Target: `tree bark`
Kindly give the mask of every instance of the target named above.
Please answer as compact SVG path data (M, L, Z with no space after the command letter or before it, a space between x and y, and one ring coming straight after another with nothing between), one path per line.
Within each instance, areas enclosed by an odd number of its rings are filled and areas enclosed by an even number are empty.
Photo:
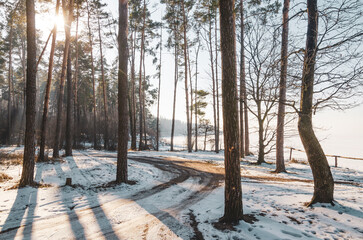
M225 207L224 216L219 220L222 222L230 222L235 223L242 219L243 215L242 200L241 178L240 173L240 162L239 139L237 89L236 78L237 80L236 63L235 23L234 6L234 0L220 0L220 29L221 47L222 69L222 95L223 115L224 143L225 149L224 153L225 159Z
M218 153L219 153L219 143L220 133L219 135L220 129L220 124L219 98L219 91L218 72L218 47L217 24L217 13L218 9L216 7L215 22L215 59L216 65L215 63L215 68L216 76L215 74L216 90L216 115L217 119L216 133L215 148L215 152Z
M198 40L198 45L196 53L196 58L195 65L196 69L195 78L195 114L195 152L199 151L198 150L198 114L198 107L197 103L198 99L198 95L196 94L198 90L198 58L200 47L200 43ZM199 36L198 39L199 41Z
M298 129L312 172L314 180L314 193L311 201L309 205L319 202L322 203L332 203L333 199L334 185L334 181L331 173L330 168L323 150L314 132L312 124L312 106L313 96L314 78L316 57L318 30L318 17L317 0L307 0L308 20L307 35L302 80L300 109L298 123Z
M177 85L179 76L178 75L178 56L179 58L178 49L178 45L177 26L174 30L175 45L174 48L174 63L175 67L174 74L174 85L173 104L172 122L171 133L171 146L170 151L173 151L174 149L174 138L175 120L176 103Z
M136 96L135 87L135 54L136 48L135 44L136 40L136 32L135 30L134 35L134 36L131 41L132 42L132 46L131 48L132 52L131 67L131 112L131 118L132 124L129 125L132 127L131 132L131 147L132 151L137 149L136 145L136 137L137 133L136 132L136 123L137 125L136 116L136 103L135 94Z
M75 66L74 93L74 144L77 148L80 143L80 130L79 121L80 113L78 99L78 80L79 60L78 62L79 56L78 40L79 20L79 6L77 1L77 13L76 32L75 43L76 51L75 62Z
M73 136L72 137L73 129L73 107L74 109L73 102L73 87L72 78L71 57L71 49L69 49L67 63L67 109L66 130L66 136L65 155L68 156L72 156Z
M249 128L248 113L247 100L246 81L246 74L242 75L242 82L241 80L242 86L243 99L244 115L244 151L245 155L249 155L250 154L249 145ZM245 49L244 45L244 41L242 40L241 43L241 55L242 53L241 60L241 64L243 68L244 70L245 68L245 52L244 54ZM241 20L241 25L243 29L241 29L241 39L243 39L244 39L244 16L243 12L242 11Z
M62 65L61 74L59 93L58 100L57 117L55 137L54 145L53 150L53 157L55 158L59 158L59 151L61 136L61 127L63 111L63 104L64 88L64 84L66 72L68 55L69 48L70 42L70 31L72 19L73 5L73 0L70 1L68 6L66 6L66 1L62 0L63 14L64 15L66 20L65 25L65 36L66 34Z
M185 6L184 0L181 5L182 6L183 20L183 34L184 42L183 46L184 54L184 66L185 86L185 91L186 107L187 127L187 144L188 152L192 152L191 135L191 129L189 111L189 106L188 87L188 67L187 54L188 56L187 49L187 45L188 43L186 34L187 30L187 22L185 10Z
M240 82L240 90L239 95L240 107L239 111L240 123L240 153L242 158L245 157L245 150L244 145L245 147L244 130L244 111L243 113L244 107L244 96L243 85L243 81L245 81L245 77L246 73L245 72L244 51L244 12L243 14L244 9L243 0L240 0L240 30Z
M45 159L45 154L44 156L47 131L47 123L49 107L49 102L52 79L52 78L54 59L55 48L57 33L57 26L55 23L53 30L51 48L49 60L48 73L46 86L44 103L43 106L43 113L41 126L40 141L40 148L39 152L38 161L44 161ZM56 17L59 13L60 0L57 0L56 5Z
M146 8L146 4L145 0L144 0L143 7L143 23L141 39L140 59L139 74L139 150L143 150L145 146L144 146L142 138L143 138L143 126L143 118L144 120L143 111L143 91L142 72L142 64L144 52L144 48L145 28Z
M104 117L105 121L104 130L104 149L108 149L109 144L108 129L108 123L109 125L108 116L107 92L107 87L104 75L104 68L103 53L102 40L101 35L100 16L98 16L98 23L99 43L100 50L101 64L101 76L103 89L103 93L104 113Z
M26 94L26 119L25 142L24 149L23 168L21 177L19 186L33 185L34 183L35 148L35 128L36 106L36 39L35 16L35 7L34 0L26 0L26 7L27 29L27 71Z
M128 45L127 41L128 31L128 0L119 0L119 33L118 37L119 49L119 60L118 83L118 142L117 165L117 170L116 183L126 183L128 179L127 158L128 136L127 94L128 88L127 84L128 64Z
M143 86L142 90L143 100L142 102L143 106L143 121L144 131L143 129L144 139L145 149L150 149L148 148L147 137L147 132L146 115L146 94L145 90L144 85L146 85L146 76L145 59L145 51L144 49L143 60L142 58L143 74Z
M90 49L91 55L91 73L92 77L93 97L93 135L94 149L96 149L98 148L97 143L97 126L96 99L95 79L94 59L93 56L93 45L92 32L90 24L90 13L89 4L88 0L87 0L87 4L88 20L87 19L88 28L89 34L88 32L89 38Z
M215 77L214 58L213 53L212 34L212 20L210 16L209 18L209 31L208 35L209 41L209 47L210 61L211 67L212 81L212 85L213 109L213 116L214 124L215 144L215 152L217 152L216 142L217 140L217 119L216 100L216 82ZM211 15L210 11L209 10L209 15Z
M265 155L264 137L264 130L263 121L261 115L261 110L259 110L258 118L258 122L259 128L258 127L259 138L259 142L258 146L259 150L257 164L260 164L265 163L264 157Z
M9 51L8 80L9 91L8 96L8 129L6 141L7 145L9 145L11 144L12 124L12 100L11 100L13 92L12 83L12 75L13 77L12 68L12 51L13 45L12 47L13 37L13 15L11 14L10 18L10 22L9 45Z
M158 89L158 93L157 108L157 112L156 135L156 150L159 151L159 121L160 99L161 81L161 75L162 57L162 28L161 26L160 43L160 48L159 65L159 71L158 78L159 76Z
M284 134L285 114L286 92L287 68L287 64L288 64L287 60L288 42L288 30L289 24L288 26L289 16L288 18L290 0L284 0L283 17L282 41L281 46L281 68L279 88L279 101L277 119L276 142L276 168L275 172L278 173L282 172L286 172L284 160Z

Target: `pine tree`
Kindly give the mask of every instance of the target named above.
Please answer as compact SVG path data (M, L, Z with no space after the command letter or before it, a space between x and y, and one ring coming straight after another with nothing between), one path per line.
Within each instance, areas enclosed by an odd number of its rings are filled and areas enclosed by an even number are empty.
M116 182L118 183L127 182L128 177L127 164L127 156L128 134L128 125L127 102L127 96L128 88L127 84L128 53L127 41L128 31L128 0L119 0L119 33L118 37L119 49L119 60L118 83L118 138L117 169Z
M35 7L34 0L26 0L26 7L27 29L27 72L26 95L26 122L25 141L24 150L23 169L19 186L34 185L33 175L34 177L35 153L35 134L36 98L36 39L35 16Z
M225 159L225 203L224 216L219 220L222 222L237 222L242 219L243 215L242 202L242 192L241 187L240 164L239 137L237 90L236 54L235 33L235 23L234 0L220 0L220 30L221 46L222 68L222 95L224 139L224 143L225 149L224 153Z

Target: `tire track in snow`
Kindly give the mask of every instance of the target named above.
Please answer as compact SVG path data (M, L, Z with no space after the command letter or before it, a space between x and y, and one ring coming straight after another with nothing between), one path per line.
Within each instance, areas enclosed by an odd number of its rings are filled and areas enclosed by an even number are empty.
M112 229L93 230L88 226L86 226L84 236L75 236L78 238L88 238L108 237L117 235L122 239L139 239L143 237L147 239L163 236L167 238L176 238L189 239L195 235L192 227L186 222L181 219L187 215L189 207L206 197L209 193L219 186L220 182L223 178L222 170L215 167L209 164L194 161L166 159L152 157L138 156L129 156L130 160L145 164L149 164L156 168L160 169L164 173L173 176L170 180L141 191L123 199L118 199L91 207L75 210L78 217L78 221L84 222L91 217L97 219L97 222L91 222L95 224L100 221L109 221L112 225ZM57 216L36 220L33 226L33 232L34 236L41 236L46 238L54 230L67 228L58 225L75 224L67 221L67 213ZM81 154L93 159L93 161L102 161L97 158L104 157L116 157L94 152L93 153ZM155 199L170 199L174 200L169 202L154 202ZM6 237L6 233L2 234L0 231L0 237ZM79 168L79 173L86 178L86 177ZM129 211L130 217L123 212ZM192 183L192 188L184 187L190 185ZM27 227L24 225L18 228L22 228ZM122 219L118 223L117 219Z

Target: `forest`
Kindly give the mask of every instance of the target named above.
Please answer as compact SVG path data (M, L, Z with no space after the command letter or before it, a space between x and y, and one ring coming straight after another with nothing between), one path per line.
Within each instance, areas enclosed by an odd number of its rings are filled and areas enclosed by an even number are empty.
M313 0L118 0L0 0L0 204L0 239L302 239L361 239L363 234L363 152L363 128L338 119L335 114L339 111L348 119L362 120L363 68L363 0ZM346 134L327 142L315 119L319 119L324 127L339 126ZM340 154L339 149L354 149L359 149ZM329 133L339 130L333 127Z

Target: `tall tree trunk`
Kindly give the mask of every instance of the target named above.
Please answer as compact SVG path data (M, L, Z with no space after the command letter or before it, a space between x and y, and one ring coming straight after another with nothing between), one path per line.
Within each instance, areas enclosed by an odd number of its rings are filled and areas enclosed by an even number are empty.
M109 125L108 116L107 92L107 87L104 75L104 68L103 55L102 40L101 35L100 16L98 16L98 23L99 43L100 47L101 67L101 74L103 90L103 94L104 112L104 117L105 121L104 130L104 149L108 149L108 144L109 140L108 133L108 123Z
M198 118L197 120L198 114L198 104L197 106L198 98L197 92L198 90L198 58L200 47L200 43L198 40L198 45L196 53L196 58L195 65L196 69L195 78L195 114L195 152L199 151L198 150Z
M174 48L174 63L175 67L174 74L174 86L173 105L172 121L171 134L171 146L170 151L173 151L174 149L174 138L175 120L176 103L177 85L179 76L178 75L178 70L179 72L178 65L178 56L179 58L178 49L178 45L177 26L174 30L175 45Z
M88 18L87 22L88 26L88 31L90 47L91 59L91 73L92 77L93 97L93 143L94 149L97 149L98 148L97 143L97 126L96 99L95 79L94 59L93 56L93 45L92 32L90 24L90 13L89 4L88 0L87 1L87 6Z
M214 126L215 142L216 144L217 138L217 119L216 100L216 90L215 77L214 58L213 53L212 34L212 20L213 19L209 18L209 30L208 34L209 40L209 46L210 62L211 66L212 82L212 86L213 104L213 114ZM215 152L217 152L217 148L215 143Z
M161 25L161 28L160 33L161 31L160 38L160 48L159 65L159 71L158 78L159 76L158 91L157 109L157 113L156 134L156 150L159 151L159 116L160 104L160 100L161 82L161 76L162 58L162 31L163 29Z
M215 63L216 61L215 68L216 74L215 78L216 82L216 116L217 120L216 125L217 123L216 130L215 151L217 153L219 153L219 139L220 137L219 132L220 128L219 105L219 91L218 72L218 51L217 24L217 9L216 7L215 24Z
M245 141L244 137L245 133L244 128L244 111L243 113L244 107L244 96L243 85L243 81L245 81L245 72L244 51L244 23L243 19L244 15L243 10L244 12L243 1L245 0L240 0L240 39L240 90L239 95L240 107L239 111L240 123L240 153L242 158L245 157Z
M205 129L204 140L204 146L203 151L206 151L206 146L207 138L208 128L209 130L208 126L208 124Z
M234 0L220 0L220 29L221 47L222 69L222 93L224 140L225 152L224 150L225 160L225 211L224 216L219 220L223 222L237 222L242 219L243 215L241 182L240 167L239 136L238 115L237 88L236 56L235 29Z
M47 135L47 127L48 115L49 107L50 89L52 85L52 79L54 59L54 55L55 47L57 36L57 26L58 25L54 24L52 40L52 44L50 50L48 73L47 83L45 88L45 92L43 108L43 115L40 133L40 147L39 152L38 161L43 161L45 160L44 155L45 147L45 143ZM55 13L57 17L59 13L59 10L60 0L57 0L56 4Z
M190 113L190 127L191 149L193 149L192 139L192 135L193 117L193 110L194 112L193 105L193 85L191 69L190 56L189 52L189 48L187 45L187 49L188 67L189 75L190 93L190 98L191 96L190 105L190 109L189 107Z
M80 145L80 130L79 121L80 113L78 99L78 82L79 58L78 38L79 22L79 6L77 1L77 15L76 30L75 45L76 49L75 64L75 70L74 89L74 143L75 147L79 147L77 146Z
M142 141L143 135L143 109L143 95L142 70L142 65L144 50L145 27L146 15L146 4L145 0L144 0L143 7L143 23L141 41L140 57L139 76L139 150L143 150L144 148L143 139Z
M11 14L10 18L10 22L9 45L9 51L8 79L9 92L8 95L8 121L7 126L8 124L8 129L6 141L6 144L9 145L11 144L12 124L12 97L13 93L12 82L13 71L12 70L12 58L13 38L13 17Z
M67 109L66 130L66 136L65 155L68 156L72 156L73 136L72 137L73 129L73 107L74 109L73 102L73 87L72 78L71 57L71 49L69 49L67 63Z
M66 72L67 64L68 54L70 43L70 31L72 19L73 5L73 0L70 0L69 4L70 5L66 6L66 1L62 0L63 16L65 16L66 21L65 22L65 36L66 34L63 58L61 73L60 86L59 91L58 102L56 128L54 144L53 151L53 157L55 158L59 158L59 151L61 136L61 127L63 111L63 104L64 88L64 84Z
M147 132L146 115L146 94L145 90L144 85L146 85L146 76L145 59L145 49L144 51L143 60L142 64L143 62L143 84L144 82L142 90L143 100L142 102L143 106L143 123L144 129L143 133L144 135L144 139L145 149L148 149L147 136Z
M244 110L243 108L244 114L244 149L245 155L249 155L250 154L249 145L249 127L248 114L247 99L246 78L246 74L244 74L243 74L241 83L242 84L243 104ZM242 11L241 20L241 48L241 62L242 68L245 69L245 53L243 52L245 51L244 46L244 15ZM241 0L242 5L243 4L243 0ZM243 5L241 9L244 9ZM244 73L245 73L245 71L244 69Z
M128 48L127 44L128 28L128 0L119 0L119 33L118 37L119 53L119 60L118 83L118 142L117 165L117 171L116 182L118 183L127 182L128 178L127 163L128 131L128 125L127 102L127 96L128 88L127 84L128 62Z
M261 111L259 110L258 118L258 122L259 128L258 127L259 142L258 146L259 150L257 164L260 164L265 163L264 157L265 155L264 137L264 130L263 121L261 115Z
M276 168L275 172L278 173L282 172L286 172L284 160L284 131L285 113L286 91L287 69L287 64L288 38L289 16L288 18L290 0L284 0L283 17L282 41L281 46L281 68L279 88L279 101L277 119L276 142Z
M306 43L302 81L301 92L300 109L298 123L298 129L312 172L314 180L314 192L313 197L309 205L319 202L324 203L332 203L334 190L334 181L331 173L330 168L323 150L314 132L312 124L312 105L313 97L314 77L317 47L318 27L318 19L317 0L307 0L308 18L307 36Z
M36 99L36 39L35 16L35 11L34 0L26 0L26 7L27 29L27 71L26 94L26 121L25 142L24 149L23 168L21 177L19 186L34 185L33 175L34 177L35 153L35 135Z
M185 10L185 6L184 0L181 5L182 6L183 20L183 34L184 42L183 46L184 54L184 69L185 75L184 73L185 79L185 91L186 105L187 125L187 144L188 152L192 152L191 137L191 129L189 113L189 106L188 87L188 73L187 48L187 44L188 44L186 32L187 32L187 22Z
M137 149L136 144L136 134L137 136L136 129L136 123L137 125L136 116L136 101L135 97L136 93L135 90L135 64L136 38L136 31L134 32L134 36L132 39L132 45L131 49L132 49L131 69L131 108L132 124L129 124L132 126L131 133L131 148L132 150L136 150Z

